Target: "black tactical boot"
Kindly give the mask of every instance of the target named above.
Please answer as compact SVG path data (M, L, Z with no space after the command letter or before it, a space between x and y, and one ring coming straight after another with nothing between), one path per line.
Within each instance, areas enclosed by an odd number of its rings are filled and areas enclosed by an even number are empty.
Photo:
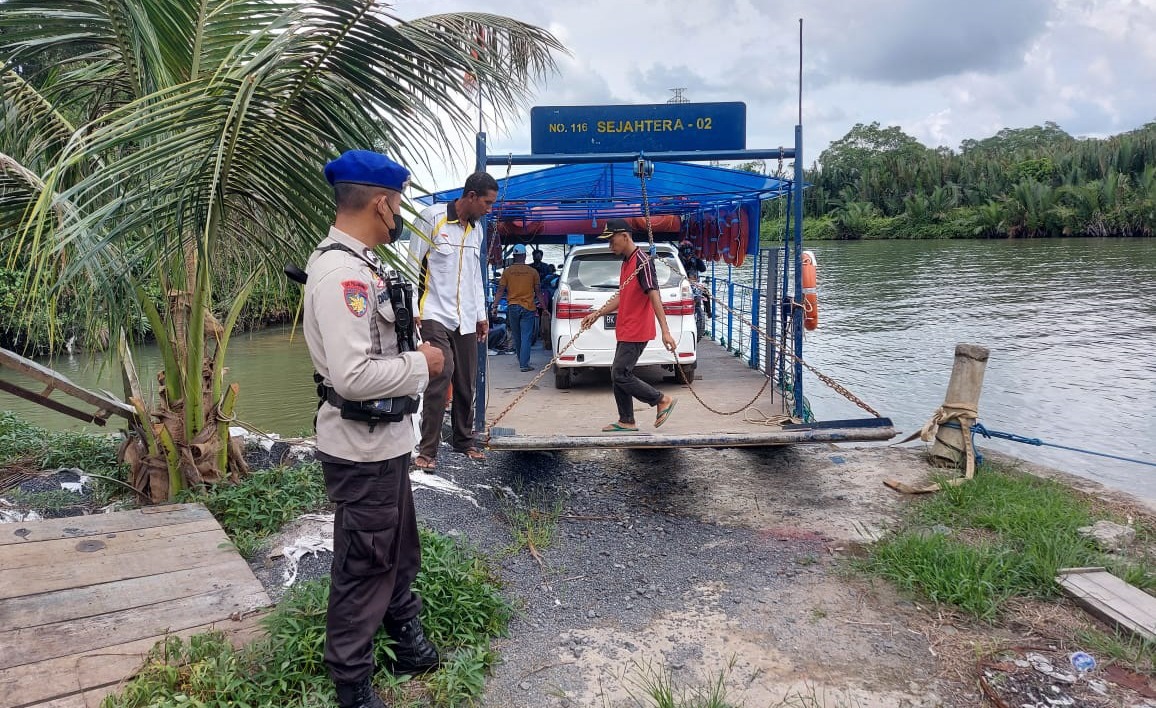
M340 708L386 708L385 704L381 701L373 687L371 676L357 682L335 682L335 687Z
M399 625L387 625L387 632L396 643L391 647L397 659L386 666L393 675L407 674L420 674L436 668L441 663L437 649L425 636L419 618L415 617Z

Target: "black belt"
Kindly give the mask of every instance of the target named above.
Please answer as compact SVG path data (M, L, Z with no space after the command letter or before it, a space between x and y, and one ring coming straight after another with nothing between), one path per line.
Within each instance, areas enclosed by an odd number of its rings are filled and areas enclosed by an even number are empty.
M364 401L350 401L343 398L335 392L333 388L319 384L319 388L324 392L324 400L341 411L341 418L368 423L371 433L377 423L395 423L403 421L407 415L415 413L420 409L418 399L410 396L402 396Z

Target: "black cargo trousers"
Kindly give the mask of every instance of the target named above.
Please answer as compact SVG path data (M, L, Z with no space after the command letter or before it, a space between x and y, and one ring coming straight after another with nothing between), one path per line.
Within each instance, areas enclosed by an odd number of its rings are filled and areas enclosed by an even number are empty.
M410 457L409 453L381 462L353 462L318 452L316 456L322 465L328 498L336 505L334 524L334 554L332 563L327 617L324 659L334 682L358 682L373 674L373 637L382 624L397 625L418 616L422 606L420 597L410 589L420 567L421 549L409 475Z

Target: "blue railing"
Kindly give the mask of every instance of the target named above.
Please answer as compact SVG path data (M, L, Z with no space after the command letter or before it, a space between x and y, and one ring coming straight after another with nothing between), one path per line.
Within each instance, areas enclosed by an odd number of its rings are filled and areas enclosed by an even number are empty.
M713 308L708 323L708 336L735 355L746 360L750 367L765 371L766 364L773 357L774 347L746 323L753 322L766 331L771 329L768 322L769 309L766 294L769 283L767 269L773 268L778 260L770 249L762 249L749 267L737 268L722 264L712 264L708 288L713 302L726 306Z

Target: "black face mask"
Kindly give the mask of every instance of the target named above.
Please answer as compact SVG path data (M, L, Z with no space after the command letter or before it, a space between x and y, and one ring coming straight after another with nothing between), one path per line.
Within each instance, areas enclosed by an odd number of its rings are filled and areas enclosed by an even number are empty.
M389 229L390 241L391 243L396 242L400 239L404 229L404 223L399 212L394 212L387 201L386 205L390 212L394 218L394 226Z

